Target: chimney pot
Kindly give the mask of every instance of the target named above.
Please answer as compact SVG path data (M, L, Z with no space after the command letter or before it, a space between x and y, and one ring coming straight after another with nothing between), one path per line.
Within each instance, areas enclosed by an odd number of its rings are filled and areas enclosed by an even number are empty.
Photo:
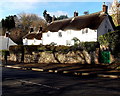
M43 31L42 30L42 27L40 27L39 32Z
M8 37L9 37L9 32L7 31L5 36Z
M33 27L30 28L30 33L34 31Z
M74 17L78 16L78 12L76 10L74 13Z
M55 21L55 16L53 14L52 21L52 22Z
M104 1L102 11L106 13L109 13L107 12L108 10L108 6L105 5L105 3Z

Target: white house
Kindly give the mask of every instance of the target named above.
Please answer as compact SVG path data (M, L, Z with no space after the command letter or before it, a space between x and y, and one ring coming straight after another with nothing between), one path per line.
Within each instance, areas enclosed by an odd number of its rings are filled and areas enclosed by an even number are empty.
M42 33L35 32L31 32L33 33L30 33L23 37L23 45L38 45L42 44L42 39L41 41L42 35Z
M97 40L99 36L107 33L108 32L114 31L114 24L111 17L108 15L107 10L108 6L104 5L103 6L103 10L99 12L87 15L80 16L76 16L72 18L62 20L54 21L51 23L44 29L45 31L42 36L42 41L43 45L54 43L58 45L74 45L74 41L73 38L78 38L81 42L96 41L97 41Z
M0 50L8 50L9 48L9 46L14 45L18 45L12 41L9 37L4 36L0 36Z
M9 33L7 31L4 37L3 35L5 34L3 34L2 23L0 21L0 50L8 50L9 48L9 46L14 45L18 45L12 41L9 37Z

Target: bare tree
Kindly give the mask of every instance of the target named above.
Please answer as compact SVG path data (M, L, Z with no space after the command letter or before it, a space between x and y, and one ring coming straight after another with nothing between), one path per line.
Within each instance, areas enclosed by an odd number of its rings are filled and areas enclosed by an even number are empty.
M15 18L15 28L11 30L10 38L16 43L18 44L22 44L22 37L26 35L26 33L27 35L30 30L28 29L31 27L36 27L36 31L38 31L40 27L43 27L44 28L47 24L45 20L38 16L39 15L33 14L22 13L18 14Z
M22 26L24 29L28 29L31 25L32 27L43 26L43 28L46 24L46 21L37 15L36 14L32 14L22 13L20 14L18 14L18 18L19 20L18 25Z
M115 24L117 27L120 23L120 3L116 0L112 3L114 4L110 3L108 4L109 8L109 13L112 17Z

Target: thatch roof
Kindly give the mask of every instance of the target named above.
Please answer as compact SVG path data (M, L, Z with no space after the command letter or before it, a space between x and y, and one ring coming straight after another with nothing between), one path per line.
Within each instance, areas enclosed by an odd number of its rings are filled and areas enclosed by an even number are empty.
M87 15L79 16L67 19L55 21L49 24L44 30L44 32L51 31L52 32L56 32L60 30L64 30L62 31L71 29L74 30L80 30L85 28L96 29L98 28L101 23L104 19L104 18L108 16L108 15L104 13L101 11L99 12Z
M33 32L31 33L30 33L24 36L23 39L27 38L28 39L34 39L34 38L38 40L41 40L42 36L42 33L39 33Z

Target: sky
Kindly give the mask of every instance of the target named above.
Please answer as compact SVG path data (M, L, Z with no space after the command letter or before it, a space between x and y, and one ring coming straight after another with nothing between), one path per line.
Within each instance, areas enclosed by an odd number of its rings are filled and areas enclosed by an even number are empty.
M43 11L46 10L47 10L47 11L51 16L55 15L56 17L62 15L68 15L68 17L73 17L74 10L75 11L76 11L80 14L78 15L83 15L84 11L89 11L89 13L92 13L97 12L102 10L103 1L104 2L111 2L114 0L103 0L105 1L101 0L3 0L1 1L0 2L0 20L5 17L11 15L17 15L21 13L31 13L36 14L41 17L43 18Z

